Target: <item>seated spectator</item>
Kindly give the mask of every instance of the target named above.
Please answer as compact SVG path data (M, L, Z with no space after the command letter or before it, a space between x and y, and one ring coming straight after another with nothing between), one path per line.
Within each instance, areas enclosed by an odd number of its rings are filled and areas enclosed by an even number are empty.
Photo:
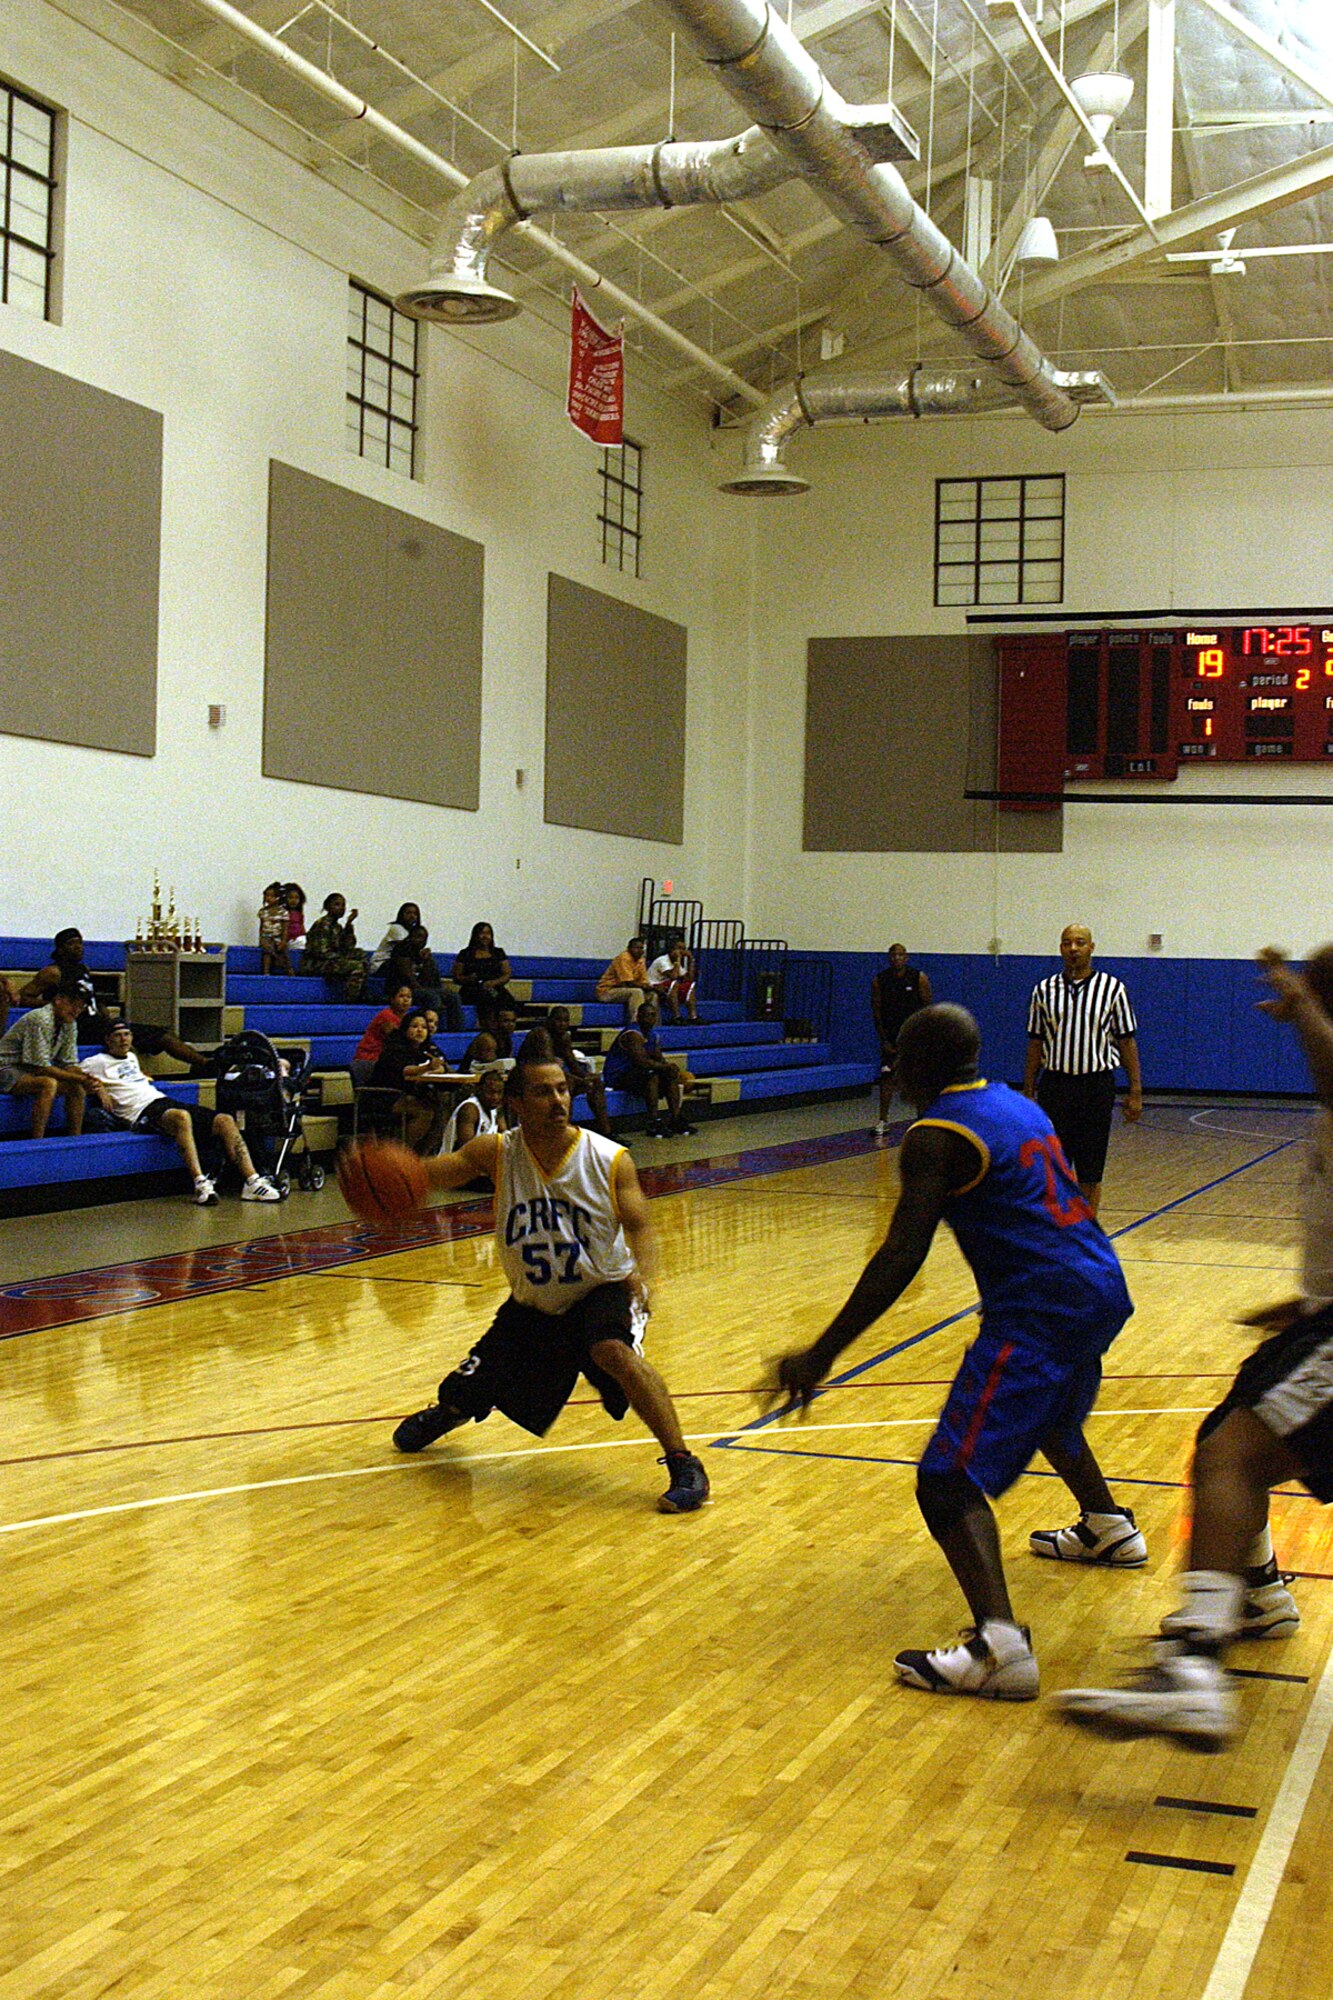
M697 1025L696 984L694 961L682 938L674 938L669 942L667 951L652 962L648 969L649 982L673 1026L679 1023L682 1005L686 1008L689 1022Z
M0 1034L5 1030L10 1009L18 1003L17 991L9 980L0 975Z
M372 1071L382 1053L387 1036L401 1025L414 1005L414 994L411 982L403 979L390 992L387 1005L372 1017L361 1037L352 1059L351 1068L354 1083L360 1085L368 1082Z
M355 908L348 912L345 897L334 892L324 899L322 916L316 920L307 933L301 967L302 973L319 974L344 1002L353 1003L361 997L366 981L366 961L357 946L354 925L359 912Z
M501 1112L503 1101L505 1071L496 1065L478 1073L472 1093L462 1099L453 1112L445 1129L440 1149L444 1153L455 1152L474 1137L494 1133L502 1129ZM493 1188L488 1176L483 1184L488 1192Z
M51 961L22 989L17 999L28 1007L41 1007L62 983L79 986L86 1000L82 1028L86 1041L101 1042L114 1018L100 1009L90 971L86 965L84 939L77 927L68 927L54 935ZM141 1055L153 1057L165 1054L186 1064L193 1073L211 1073L212 1059L167 1029L146 1024L135 1024L135 1040Z
M429 1004L444 1016L449 1032L461 1031L463 1024L461 1006L452 987L445 987L436 959L428 947L429 934L425 926L418 924L395 944L384 967L385 989L408 978L413 985L416 1004L422 1008Z
M586 1097L595 1130L604 1137L611 1137L611 1130L607 1113L605 1085L589 1057L575 1047L572 1037L569 1008L561 1006L551 1009L545 1024L551 1042L553 1057L564 1069L570 1086L571 1100L581 1094Z
M633 1023L648 996L649 985L644 938L636 936L630 940L625 950L612 959L597 982L596 997L600 1003L617 1002L624 1004L627 1021Z
M474 1076L491 1067L498 1067L504 1075L516 1065L512 1053L504 1059L500 1057L495 1036L488 1031L482 1031L473 1039L460 1062L460 1072L471 1072Z
M495 944L493 931L490 923L478 922L472 928L468 945L456 958L452 972L462 1003L475 1007L479 1028L487 1028L501 1007L516 1009L517 1004L507 985L512 972L506 952Z
M292 968L288 952L289 920L284 885L274 880L264 888L262 903L258 913L258 942L262 976L277 972L290 977Z
M78 1065L76 1024L86 1008L85 990L72 982L58 984L45 1003L24 1014L0 1035L0 1091L31 1102L32 1111L31 1137L44 1138L57 1095L65 1099L67 1132L73 1137L82 1133L88 1081Z
M302 886L294 882L283 884L284 900L288 915L288 951L303 944L306 929L304 916L306 896Z
M394 920L388 927L370 959L369 976L373 980L382 975L395 946L407 938L410 931L421 924L421 910L414 901L401 904Z
M199 1106L176 1104L144 1075L132 1047L132 1031L128 1023L108 1022L105 1052L88 1059L81 1065L95 1097L123 1128L160 1134L179 1148L193 1182L193 1202L201 1206L215 1206L218 1200L214 1178L203 1170L199 1149L217 1142L241 1178L241 1200L252 1202L279 1202L282 1196L273 1182L258 1173L237 1124L230 1115Z
M421 1154L438 1152L444 1121L444 1103L440 1087L420 1082L426 1075L447 1069L442 1054L428 1036L425 1015L419 1010L410 1010L400 1025L389 1034L370 1078L373 1088L398 1092L393 1111L401 1118L405 1141Z
M655 1033L659 1013L656 998L649 994L639 1011L636 1023L620 1032L607 1055L602 1076L607 1089L625 1091L644 1098L649 1112L648 1135L654 1137L691 1134L697 1129L684 1120L681 1107L684 1094L694 1083L693 1075L668 1060ZM661 1093L666 1092L669 1112L667 1119L658 1116Z

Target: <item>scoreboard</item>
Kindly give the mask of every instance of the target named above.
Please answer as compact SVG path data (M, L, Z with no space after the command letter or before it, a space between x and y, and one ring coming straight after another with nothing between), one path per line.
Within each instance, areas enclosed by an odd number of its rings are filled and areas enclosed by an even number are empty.
M1314 622L1239 626L1203 625L1174 630L1108 630L1000 637L999 789L1047 794L1027 809L1049 810L1065 779L1109 778L1174 779L1183 763L1321 762L1333 756L1333 625Z

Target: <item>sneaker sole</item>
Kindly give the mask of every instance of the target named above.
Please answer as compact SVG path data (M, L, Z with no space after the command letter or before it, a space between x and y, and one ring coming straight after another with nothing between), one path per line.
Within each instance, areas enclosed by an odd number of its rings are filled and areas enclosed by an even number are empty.
M1301 1621L1299 1615L1282 1614L1270 1623L1242 1623L1236 1635L1238 1640L1279 1640L1291 1637L1299 1630Z
M958 1697L1013 1702L1035 1701L1039 1696L1039 1686L1017 1689L1008 1689L992 1685L975 1688L957 1687L943 1680L933 1681L921 1675L914 1669L895 1661L895 1668L901 1684L927 1693Z
M696 1499L691 1499L681 1502L674 1501L664 1495L657 1501L657 1511L662 1514L681 1515L698 1511L710 1502L711 1494L705 1494Z
M1120 1552L1123 1545L1114 1550L1102 1554L1084 1553L1073 1555L1063 1553L1058 1547L1041 1542L1035 1535L1030 1538L1030 1554L1045 1559L1051 1559L1075 1565L1098 1567L1140 1567L1147 1563L1148 1557L1146 1546L1141 1553L1124 1554Z

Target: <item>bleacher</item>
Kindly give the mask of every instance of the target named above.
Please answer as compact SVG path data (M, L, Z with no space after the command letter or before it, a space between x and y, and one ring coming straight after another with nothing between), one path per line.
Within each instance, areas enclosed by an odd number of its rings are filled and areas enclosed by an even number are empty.
M689 1100L691 1121L761 1110L771 1105L860 1092L875 1080L874 1064L835 1061L827 1041L785 1039L784 1021L745 1019L741 1002L700 999L698 1025L659 1026L663 1048L688 1066L703 1088ZM28 1106L0 1094L0 1212L16 1213L83 1205L143 1192L181 1191L184 1184L179 1152L166 1140L133 1133L88 1133L73 1140L64 1134L63 1103L57 1102L45 1139L28 1139ZM303 1122L312 1151L330 1153L350 1128L355 1094L349 1068L362 1031L381 1000L347 1006L330 997L318 977L261 975L257 947L228 948L225 1021L228 1035L247 1028L310 1052L312 1105ZM620 1006L596 1002L595 988L604 961L579 958L515 958L510 987L523 1012L520 1032L554 1006L567 1006L577 1043L597 1060L625 1024ZM88 940L84 958L98 980L100 1004L113 1010L121 997L124 946ZM26 978L49 958L47 939L0 937L0 971ZM167 1058L143 1063L165 1093L183 1101L212 1102L212 1081L185 1081L178 1065ZM625 1093L610 1091L606 1102L614 1128L627 1131L644 1121L644 1104ZM447 1060L459 1060L476 1029L472 1010L464 1009L465 1031L436 1037Z

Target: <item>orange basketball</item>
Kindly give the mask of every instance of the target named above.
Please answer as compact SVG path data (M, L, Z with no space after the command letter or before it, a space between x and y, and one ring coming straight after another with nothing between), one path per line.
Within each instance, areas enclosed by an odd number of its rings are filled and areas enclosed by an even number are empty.
M430 1188L422 1159L405 1145L394 1141L379 1141L345 1149L338 1160L339 1185L350 1209L364 1220L374 1223L385 1223L403 1219L423 1209Z

